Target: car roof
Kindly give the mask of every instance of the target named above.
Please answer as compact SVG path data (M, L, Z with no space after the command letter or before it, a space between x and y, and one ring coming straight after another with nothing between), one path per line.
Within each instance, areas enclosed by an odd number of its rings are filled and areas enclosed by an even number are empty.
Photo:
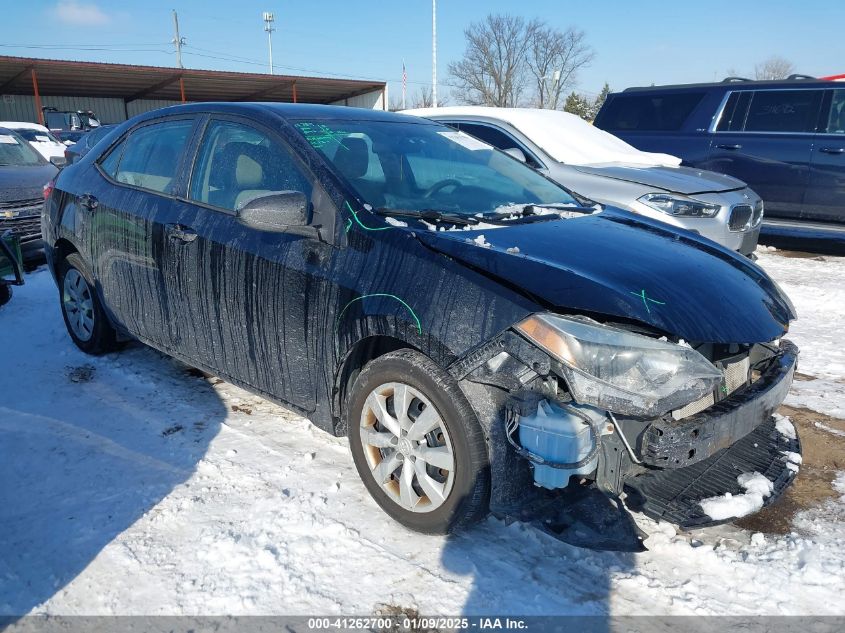
M270 102L198 102L189 104L172 106L153 111L141 116L142 119L153 118L183 113L205 113L209 112L237 114L269 114L285 120L297 120L301 119L314 120L401 121L412 123L425 123L420 118L386 111L335 105L278 103Z
M635 87L625 88L621 93L642 92L660 92L670 90L695 90L720 89L724 90L796 88L836 88L835 82L808 78L802 78L778 80L754 80L739 78L726 78L724 81L716 82Z
M490 118L510 123L518 127L519 123L529 120L537 122L544 121L548 122L581 119L575 115L558 110L531 108L515 108L480 106L447 106L445 107L412 109L403 111L401 113L428 118L434 118L438 117L449 118L457 117Z

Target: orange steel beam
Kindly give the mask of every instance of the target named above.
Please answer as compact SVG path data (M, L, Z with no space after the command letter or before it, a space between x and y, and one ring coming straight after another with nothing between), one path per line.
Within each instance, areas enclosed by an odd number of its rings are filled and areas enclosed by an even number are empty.
M186 103L186 97L185 92L184 81L182 77L180 75L179 79L181 98L182 105Z
M296 79L292 83L293 102L296 103L298 102L297 95Z
M37 74L34 66L31 70L31 75L35 101L35 105L37 113L38 120L41 125L44 125L45 122L42 107L40 94L37 81Z

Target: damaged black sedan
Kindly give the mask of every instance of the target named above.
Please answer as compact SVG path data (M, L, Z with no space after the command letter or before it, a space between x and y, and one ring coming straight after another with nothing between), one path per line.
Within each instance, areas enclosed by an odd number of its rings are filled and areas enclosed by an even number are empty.
M786 296L757 265L705 238L581 198L484 143L439 124L400 115L340 107L267 104L192 104L147 113L116 128L92 152L60 173L45 208L44 237L68 332L80 349L96 355L133 338L301 413L332 435L347 435L356 467L374 500L395 520L420 532L443 533L468 525L490 513L524 519L566 515L568 492L585 490L685 528L734 519L731 510L707 513L708 500L741 493L749 477L764 477L770 484L764 503L771 503L794 478L800 448L794 431L773 418L792 381L798 350L783 337L796 312Z

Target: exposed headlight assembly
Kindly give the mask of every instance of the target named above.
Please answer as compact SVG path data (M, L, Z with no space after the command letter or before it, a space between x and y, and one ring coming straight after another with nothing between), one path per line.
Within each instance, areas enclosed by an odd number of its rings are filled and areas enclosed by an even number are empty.
M717 204L710 204L697 201L687 198L665 194L655 193L651 193L641 196L638 200L651 208L669 215L678 217L707 218L713 217L718 214L721 206Z
M689 347L636 334L604 325L583 317L564 317L547 313L533 315L518 324L516 330L562 363L564 376L576 402L591 405L623 415L654 417L682 407L712 392L720 383L723 374L698 352Z

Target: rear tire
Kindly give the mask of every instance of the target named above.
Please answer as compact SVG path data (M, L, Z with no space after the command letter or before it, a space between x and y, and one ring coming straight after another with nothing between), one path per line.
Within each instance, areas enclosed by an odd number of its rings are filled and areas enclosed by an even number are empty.
M0 283L0 306L4 305L10 301L12 296L12 289L10 285L5 283Z
M388 353L368 363L357 377L347 399L345 414L351 450L356 468L369 493L389 516L412 530L430 534L443 534L460 530L485 517L489 513L490 471L486 440L475 413L454 379L427 357L413 350L403 349Z
M106 316L96 292L93 277L87 265L78 253L71 253L60 263L58 272L60 301L62 313L68 332L74 343L84 352L94 355L101 355L118 349L117 334Z

